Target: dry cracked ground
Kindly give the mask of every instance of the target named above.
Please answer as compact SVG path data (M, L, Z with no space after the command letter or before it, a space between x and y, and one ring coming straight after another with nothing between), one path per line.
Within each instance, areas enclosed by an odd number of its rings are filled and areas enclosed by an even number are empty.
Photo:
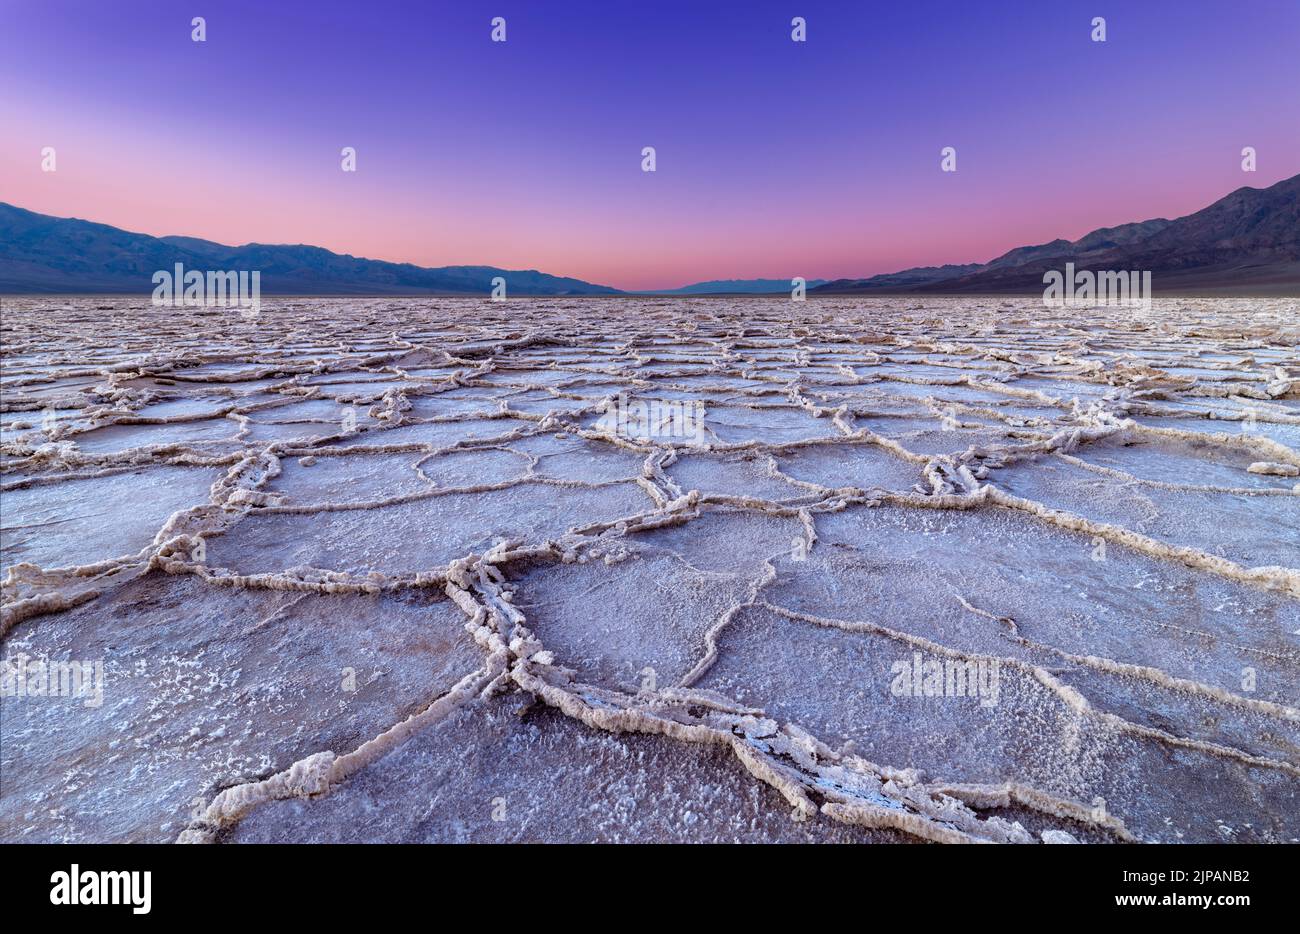
M1033 299L825 299L282 300L260 309L160 309L134 299L4 299L2 385L3 655L11 678L0 716L0 839L7 841L395 841L1296 842L1300 832L1300 315L1293 300L1159 300L1152 309L1047 310ZM103 673L98 696L42 696L39 673L73 661ZM659 422L610 421L622 405L655 402ZM687 436L670 414L703 410L700 432Z

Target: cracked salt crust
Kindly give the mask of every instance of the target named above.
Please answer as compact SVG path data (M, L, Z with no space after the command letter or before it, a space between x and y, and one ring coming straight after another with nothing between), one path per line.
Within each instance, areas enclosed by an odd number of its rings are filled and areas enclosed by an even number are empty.
M1297 839L1299 570L1297 564L1300 374L1295 304L1277 300L1160 300L1152 311L1048 312L1032 301L828 299L798 305L778 300L315 300L267 304L256 322L222 310L160 310L102 300L4 299L0 449L6 653L108 659L108 701L98 710L6 699L0 834L6 839L330 839L319 821L355 820L361 796L394 815L372 826L372 839L907 839L947 842ZM914 652L1001 665L1003 696L994 707L890 696L889 664ZM622 438L598 423L603 404L618 395L703 404L703 438ZM475 726L558 774L596 730L603 780L572 776L585 807L534 790L550 779L474 753ZM429 775L385 770L437 735L454 762ZM696 795L671 791L665 770L693 773ZM506 727L501 701L518 697L527 728ZM741 797L745 776L771 791ZM505 823L486 815L499 796ZM338 688L343 668L361 684Z

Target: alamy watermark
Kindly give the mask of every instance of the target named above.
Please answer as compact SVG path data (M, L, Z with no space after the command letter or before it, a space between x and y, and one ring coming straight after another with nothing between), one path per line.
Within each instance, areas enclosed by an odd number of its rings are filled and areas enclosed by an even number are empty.
M255 318L260 312L260 271L185 270L183 264L177 262L173 271L157 270L150 279L155 286L151 302L155 306L186 307L240 307L245 317Z
M981 707L992 707L998 703L1000 687L1000 662L996 659L982 659L927 658L920 652L914 652L911 659L897 661L892 664L890 671L893 678L890 689L894 697L911 697L978 698Z
M150 914L152 871L104 871L84 870L76 863L72 863L68 871L55 871L51 877L50 904L63 906L94 905L119 905L130 906L134 915Z
M705 410L703 403L696 400L630 400L626 393L620 393L617 399L605 400L600 410L604 413L596 422L596 428L625 438L638 439L671 438L697 444L703 443Z
M0 660L0 698L82 698L84 706L94 708L101 706L104 698L104 663L102 659L57 661L31 657L22 653Z
M1043 283L1047 286L1043 294L1044 305L1049 308L1111 306L1139 307L1148 310L1152 307L1151 271L1118 271L1108 270L1097 272L1086 270L1076 271L1074 262L1066 262L1064 271L1050 270L1043 275Z

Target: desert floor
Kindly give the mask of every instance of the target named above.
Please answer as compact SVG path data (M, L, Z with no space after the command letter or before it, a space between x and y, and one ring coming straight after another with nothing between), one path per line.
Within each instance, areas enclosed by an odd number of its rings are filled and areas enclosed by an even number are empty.
M1057 841L1293 841L1300 838L1300 319L1294 300L1157 300L1153 308L1045 309L1039 300L943 299L276 299L252 310L154 308L138 298L3 299L0 494L4 578L0 657L27 673L74 661L103 673L100 696L48 697L15 687L0 703L0 841Z

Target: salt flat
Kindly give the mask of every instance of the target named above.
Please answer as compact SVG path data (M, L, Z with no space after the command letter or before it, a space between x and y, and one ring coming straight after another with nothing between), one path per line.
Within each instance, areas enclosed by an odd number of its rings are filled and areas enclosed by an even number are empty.
M0 839L7 841L1042 841L1257 841L1300 841L1300 461L1300 311L1293 300L1161 299L1151 308L1045 309L1037 299L946 298L864 299L287 299L260 310L153 308L135 298L0 299L2 659L103 664L102 703L13 691L0 702Z

